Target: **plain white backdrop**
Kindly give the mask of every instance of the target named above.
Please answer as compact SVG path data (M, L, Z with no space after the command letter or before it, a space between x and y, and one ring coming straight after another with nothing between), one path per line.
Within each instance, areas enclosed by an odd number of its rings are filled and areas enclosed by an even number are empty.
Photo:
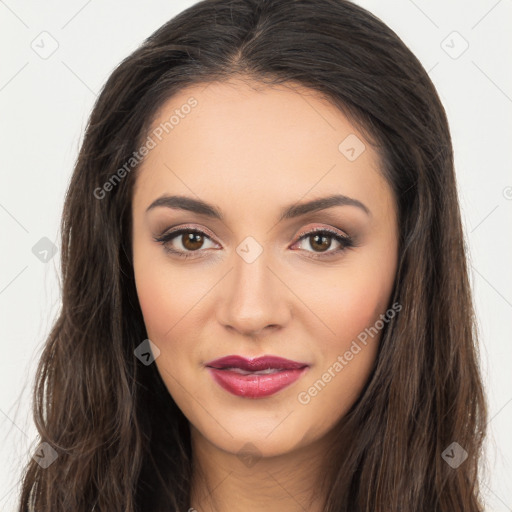
M166 21L196 2L192 0L105 1L91 0L45 1L0 0L0 113L1 125L0 202L1 249L0 278L1 350L0 371L0 511L16 511L20 472L38 444L31 414L33 380L41 349L60 307L59 273L59 223L66 189L93 103L114 67ZM489 403L488 479L483 486L489 512L512 511L512 242L511 230L512 220L512 87L511 0L444 1L440 0L356 0L358 4L373 12L396 32L420 60L435 84L447 112L453 139L459 194L470 257L472 282L480 329L482 365ZM44 252L53 242L57 247L55 254Z

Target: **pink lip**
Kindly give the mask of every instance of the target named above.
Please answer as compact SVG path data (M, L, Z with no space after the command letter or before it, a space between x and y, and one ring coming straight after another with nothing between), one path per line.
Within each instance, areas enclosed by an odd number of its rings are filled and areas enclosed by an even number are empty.
M250 398L262 398L273 394L290 385L298 379L308 370L309 364L298 362L274 356L265 356L250 360L239 356L233 355L210 361L205 365L216 382L224 389L238 396ZM277 372L268 374L255 374L255 372L274 368ZM253 373L243 374L236 370Z

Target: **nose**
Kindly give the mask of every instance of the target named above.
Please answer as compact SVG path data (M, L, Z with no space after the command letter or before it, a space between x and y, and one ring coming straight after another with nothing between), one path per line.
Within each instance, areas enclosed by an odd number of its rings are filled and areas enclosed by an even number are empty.
M229 330L233 330L242 335L256 337L272 331L285 327L291 317L291 305L290 301L293 295L277 271L272 268L272 264L267 257L267 253L265 251L254 261L249 263L237 254L234 255L234 268L225 279L221 289L221 295L218 299L217 314L218 321Z

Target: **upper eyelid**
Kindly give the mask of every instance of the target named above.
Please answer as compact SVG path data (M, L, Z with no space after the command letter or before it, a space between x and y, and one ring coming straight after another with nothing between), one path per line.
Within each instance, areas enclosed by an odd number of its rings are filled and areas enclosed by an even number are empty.
M207 236L211 240L216 243L213 236L209 234L209 232L203 229L184 225L186 226L181 226L172 229L168 231L164 231L158 238L162 238L182 232L197 232Z
M330 227L330 228L317 226L317 227L310 228L306 230L301 230L297 236L297 239L301 239L306 235L317 232L325 232L340 236L346 238L350 238L350 236L339 229Z

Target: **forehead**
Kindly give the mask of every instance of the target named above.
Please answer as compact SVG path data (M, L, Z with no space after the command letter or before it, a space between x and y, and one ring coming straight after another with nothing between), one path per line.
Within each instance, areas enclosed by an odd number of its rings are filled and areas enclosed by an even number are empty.
M273 196L296 200L308 193L313 196L336 192L357 195L372 203L383 201L382 195L389 191L380 171L380 158L371 145L339 109L315 91L293 84L271 86L239 80L195 85L182 89L163 104L155 117L149 134L160 133L161 140L153 135L156 144L145 158L138 172L136 189L147 198L177 189L214 199L219 203L223 201L214 195L216 190L233 195L251 193L268 200Z

